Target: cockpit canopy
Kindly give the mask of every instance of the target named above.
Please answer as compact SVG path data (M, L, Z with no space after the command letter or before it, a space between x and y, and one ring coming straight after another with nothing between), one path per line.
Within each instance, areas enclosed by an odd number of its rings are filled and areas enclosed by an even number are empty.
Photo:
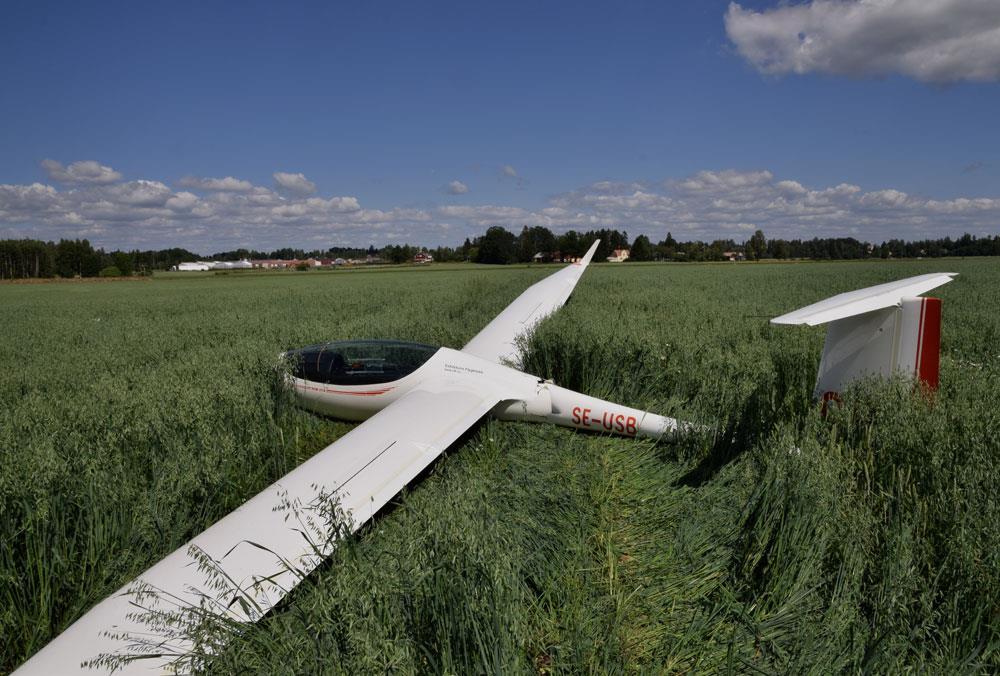
M292 364L292 373L297 378L320 383L339 385L365 385L387 383L401 379L419 368L437 352L439 348L417 343L383 340L365 340L361 341L341 341L315 345L289 351L285 354Z

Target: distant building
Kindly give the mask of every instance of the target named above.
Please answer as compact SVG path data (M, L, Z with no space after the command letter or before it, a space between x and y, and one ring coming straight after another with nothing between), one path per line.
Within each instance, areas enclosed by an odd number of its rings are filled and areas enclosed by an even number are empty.
M726 260L735 262L736 261L741 261L745 260L745 256L743 252L737 251L725 251L722 255Z
M582 257L571 254L564 254L558 251L552 252L540 252L535 254L532 258L533 262L542 263L558 262L567 263L574 263L580 261Z
M347 261L343 258L338 257L332 261L331 265L336 266L342 266L347 264Z
M612 253L612 255L607 257L607 262L623 262L629 258L630 251L627 249L615 249Z
M244 259L239 261L207 261L185 262L180 263L174 268L178 271L202 271L217 270L240 269L248 269L253 267L250 261Z
M212 269L220 270L231 269L249 269L253 267L249 260L244 259L239 261L220 261L212 263Z
M296 260L274 259L259 259L251 262L253 268L270 269L281 269L293 267L299 262Z
M196 262L185 262L179 263L176 267L176 271L207 271L212 269L212 262L206 262L198 261Z
M419 252L413 257L413 262L419 264L429 263L433 261L433 256L426 252Z

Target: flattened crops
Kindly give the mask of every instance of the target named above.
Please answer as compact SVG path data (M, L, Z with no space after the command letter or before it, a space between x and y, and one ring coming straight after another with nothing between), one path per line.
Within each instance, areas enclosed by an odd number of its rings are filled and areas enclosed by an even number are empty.
M488 421L456 446L263 621L251 627L192 626L202 647L228 639L207 667L215 673L569 673L721 671L804 672L871 671L996 672L1000 664L1000 271L995 259L897 262L700 265L662 264L595 265L586 273L567 307L541 325L526 347L526 370L575 390L707 425L712 431L660 443L595 436L543 425ZM144 283L0 285L0 671L14 668L94 604L352 427L292 407L274 365L279 351L335 338L391 338L460 347L548 267L436 266L428 269L163 277ZM933 397L899 382L861 384L824 418L810 399L824 329L770 326L767 319L838 292L943 269L961 276L933 294L944 300L941 388Z

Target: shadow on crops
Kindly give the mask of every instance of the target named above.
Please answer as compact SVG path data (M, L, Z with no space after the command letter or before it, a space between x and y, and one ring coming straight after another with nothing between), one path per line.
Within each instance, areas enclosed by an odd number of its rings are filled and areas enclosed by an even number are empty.
M695 466L678 480L676 485L699 487L712 479L724 468L736 460L772 430L779 417L779 411L771 405L771 398L763 387L758 387L746 398L735 412L729 415L716 435L708 452Z

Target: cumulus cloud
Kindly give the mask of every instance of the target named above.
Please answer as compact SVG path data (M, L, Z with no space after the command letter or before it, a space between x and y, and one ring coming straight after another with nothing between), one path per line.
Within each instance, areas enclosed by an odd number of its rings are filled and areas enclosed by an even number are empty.
M174 193L164 184L158 181L138 180L130 182L111 186L102 193L115 203L129 206L146 207L159 207L164 206Z
M477 206L445 206L438 209L439 214L447 218L456 218L463 222L473 224L478 227L485 225L492 225L499 224L510 225L520 220L533 218L530 211L520 207L497 205L481 205Z
M528 182L514 167L506 163L505 165L501 166L499 174L502 181L507 182L513 182L517 188L524 188Z
M459 195L468 193L469 189L466 184L458 180L454 180L449 182L445 189L448 194L453 195Z
M633 236L643 233L656 240L671 232L678 238L744 238L745 231L762 228L769 237L851 236L877 242L892 238L917 239L926 237L996 234L1000 217L1000 196L964 196L941 200L890 187L864 188L848 181L818 187L767 170L705 170L669 180L601 181L554 196L534 207L507 203L414 207L365 208L356 197L300 194L253 185L249 190L174 190L161 181L147 179L103 184L75 184L61 188L39 183L0 186L0 237L88 237L99 246L150 248L182 246L207 253L240 246L259 248L329 246L333 243L361 245L395 242L454 244L495 224L518 230L524 225L542 225L557 231L606 227L624 228Z
M726 170L721 172L703 171L682 181L680 187L689 191L699 192L724 190L729 191L755 187L770 183L773 178L771 172L765 170L744 172L733 170Z
M253 190L254 186L248 181L239 179L229 176L222 178L213 178L189 176L185 176L178 181L178 185L187 188L205 191L236 192L247 192Z
M192 193L183 191L170 196L165 203L168 209L178 212L187 212L192 210L198 203L198 197Z
M46 171L51 180L62 183L77 184L106 184L113 183L121 179L122 175L118 172L109 167L92 160L73 162L68 167L55 160L45 158L41 163L42 168Z
M297 195L308 195L316 192L316 185L305 177L303 173L296 173L274 172L273 177L278 186L288 192Z
M801 4L780 3L774 8L756 12L731 2L725 16L726 33L740 54L761 72L774 75L816 72L853 76L901 74L926 82L993 81L1000 79L1000 3L995 0L814 0Z
M384 231L409 233L417 225L434 234L438 228L427 211L409 209L365 210L355 196L321 197L280 192L264 187L238 185L238 179L220 179L194 179L183 182L206 192L202 195L186 190L175 191L160 181L142 180L109 184L75 185L63 190L40 183L25 185L0 185L0 237L34 237L44 239L67 237L90 237L97 245L149 248L184 246L205 252L236 246L278 247L293 242L328 246L333 242L357 241L367 243L370 238L384 244ZM425 240L424 235L402 239Z
M640 233L662 238L668 230L681 237L707 239L739 237L740 230L762 228L770 237L807 238L818 236L849 236L876 241L897 237L909 239L960 235L967 231L979 234L995 234L1000 216L1000 199L987 197L934 200L891 188L868 190L847 182L825 187L812 187L790 178L776 178L770 171L706 170L683 178L657 182L615 183L604 181L551 198L549 207L509 221L515 223L540 224L558 229L592 227L624 227L633 235Z

